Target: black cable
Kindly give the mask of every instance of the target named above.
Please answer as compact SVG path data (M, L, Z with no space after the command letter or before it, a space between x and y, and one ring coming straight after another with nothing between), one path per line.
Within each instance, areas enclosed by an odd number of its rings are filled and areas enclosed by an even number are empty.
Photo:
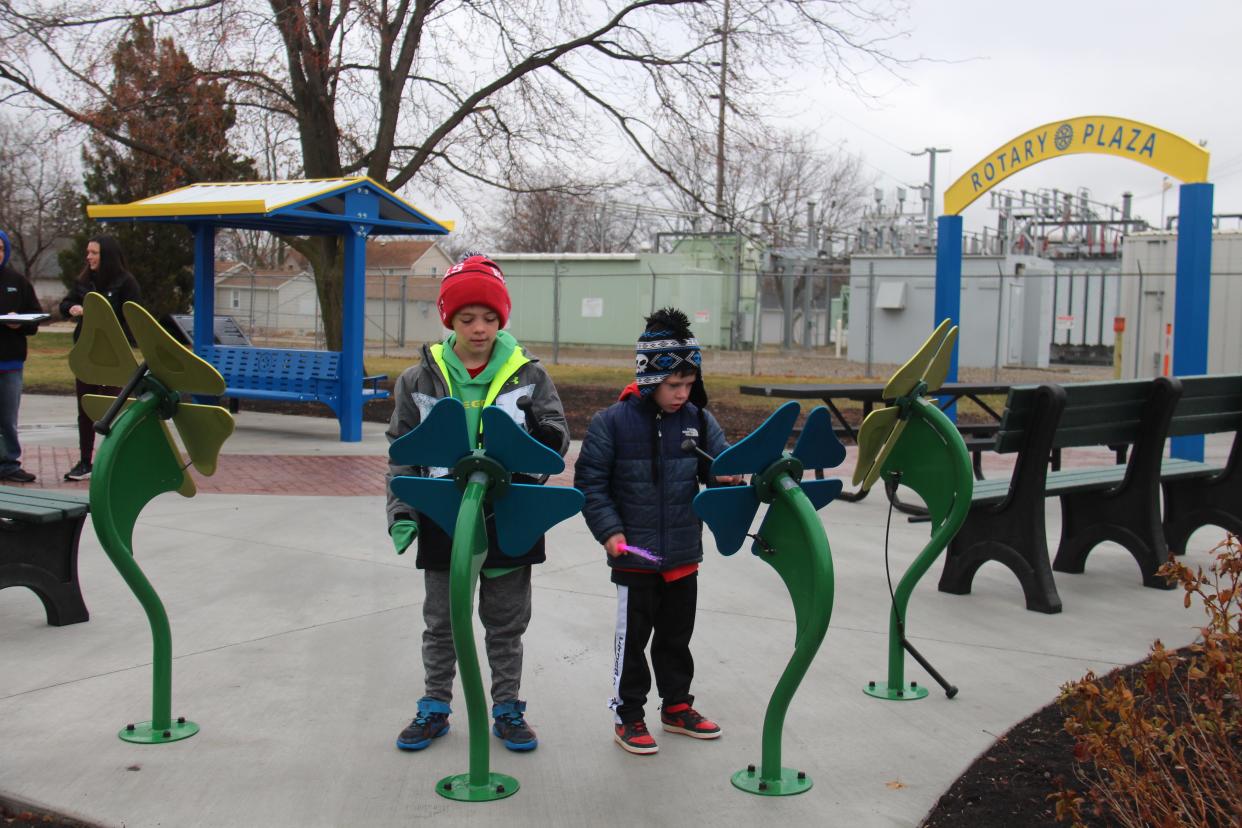
M884 555L886 578L890 595L891 608L896 619L899 635L903 642L905 638L904 629L904 622L896 606L895 595L891 581L891 569L889 561L889 540L891 525L891 520L894 507L893 498L890 497L886 525L884 548ZM895 486L900 484L901 473L896 471L893 475L893 481Z
M904 621L896 605L895 596L891 581L891 570L889 562L889 539L894 502L890 496L886 526L884 550L886 578L890 595L891 608L896 621L899 641L902 646L928 673L945 691L947 698L952 699L957 695L958 691L957 687L948 683L907 639L904 630ZM892 479L895 490L900 484L901 472L893 472Z

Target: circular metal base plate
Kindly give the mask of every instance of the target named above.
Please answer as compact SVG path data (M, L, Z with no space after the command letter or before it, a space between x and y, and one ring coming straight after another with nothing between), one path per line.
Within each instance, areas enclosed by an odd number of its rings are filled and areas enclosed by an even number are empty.
M119 738L127 742L145 744L153 744L173 742L189 738L199 732L199 726L194 722L182 720L178 722L174 722L166 729L153 729L150 721L127 726L118 733Z
M881 685L877 683L871 683L863 688L866 694L873 697L886 700L901 701L917 700L926 697L929 691L924 687L918 686L917 683L911 682L903 689L899 688L891 689L885 685Z
M799 771L782 767L780 780L762 779L759 771L749 768L737 772L731 777L732 784L743 791L762 796L786 796L800 794L810 789L813 783L810 777Z
M445 777L436 784L436 792L443 797L456 801L471 802L491 801L506 798L517 792L520 785L515 778L504 774L490 773L487 784L476 786L470 785L470 773L464 773Z

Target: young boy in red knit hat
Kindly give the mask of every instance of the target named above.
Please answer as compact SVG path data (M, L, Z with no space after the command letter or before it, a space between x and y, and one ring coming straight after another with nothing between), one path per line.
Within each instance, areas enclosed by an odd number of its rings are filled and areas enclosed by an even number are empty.
M390 443L417 426L439 400L451 396L463 402L471 445L481 445L481 414L483 406L499 406L538 440L564 456L570 443L562 404L549 374L504 328L510 315L511 302L500 267L483 255L471 255L449 268L441 282L438 306L443 325L452 331L443 342L423 346L420 363L407 369L397 381L394 393L395 407L387 433ZM509 750L528 751L537 747L537 737L524 718L526 703L519 699L523 651L522 638L531 617L531 566L546 560L542 538L522 557L503 556L496 543L494 521L487 518L489 544L478 592L478 613L486 632L486 651L492 675L493 732ZM422 652L426 691L417 704L417 715L395 740L400 750L420 750L447 732L456 662L449 612L449 565L452 540L441 528L389 492L387 506L389 532L400 555L418 538L416 566L424 571L425 589ZM398 475L446 476L449 469L402 466L390 462L388 479ZM531 404L518 408L520 399L528 398ZM518 482L533 481L515 473Z

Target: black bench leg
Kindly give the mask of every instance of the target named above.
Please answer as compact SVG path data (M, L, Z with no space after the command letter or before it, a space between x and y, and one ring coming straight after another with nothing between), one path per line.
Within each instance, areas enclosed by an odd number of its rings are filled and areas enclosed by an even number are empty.
M1242 474L1231 474L1227 478L1176 480L1163 482L1165 513L1163 529L1169 552L1175 555L1185 554L1189 537L1197 530L1208 525L1217 526L1242 538Z
M1062 529L1061 539L1053 565L1054 571L1076 574L1084 572L1086 559L1093 548L1104 541L1113 541L1127 549L1138 563L1144 585L1152 588L1171 589L1170 584L1155 572L1170 558L1161 524L1158 502L1147 503L1146 493L1123 489L1115 493L1085 492L1061 495Z
M1038 514L1019 515L1020 510L991 506L973 508L965 523L951 542L945 556L945 564L939 583L940 591L955 594L969 594L975 573L985 562L994 561L1004 564L1016 575L1022 588L1027 609L1050 614L1060 613L1062 606L1049 565L1042 507L1035 510Z
M36 593L44 605L48 624L55 627L87 621L89 615L80 590L77 568L78 543L85 516L76 518L47 524L31 524L18 521L0 520L0 589L12 586L25 586Z

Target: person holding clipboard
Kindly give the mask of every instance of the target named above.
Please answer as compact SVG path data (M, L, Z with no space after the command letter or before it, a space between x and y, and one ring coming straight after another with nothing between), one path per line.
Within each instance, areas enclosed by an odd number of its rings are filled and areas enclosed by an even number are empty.
M37 332L39 321L49 318L42 311L31 282L8 265L12 246L8 235L0 229L0 482L29 483L35 481L36 476L22 468L20 462L21 450L17 430L18 414L22 392L24 363L27 356L27 338Z

